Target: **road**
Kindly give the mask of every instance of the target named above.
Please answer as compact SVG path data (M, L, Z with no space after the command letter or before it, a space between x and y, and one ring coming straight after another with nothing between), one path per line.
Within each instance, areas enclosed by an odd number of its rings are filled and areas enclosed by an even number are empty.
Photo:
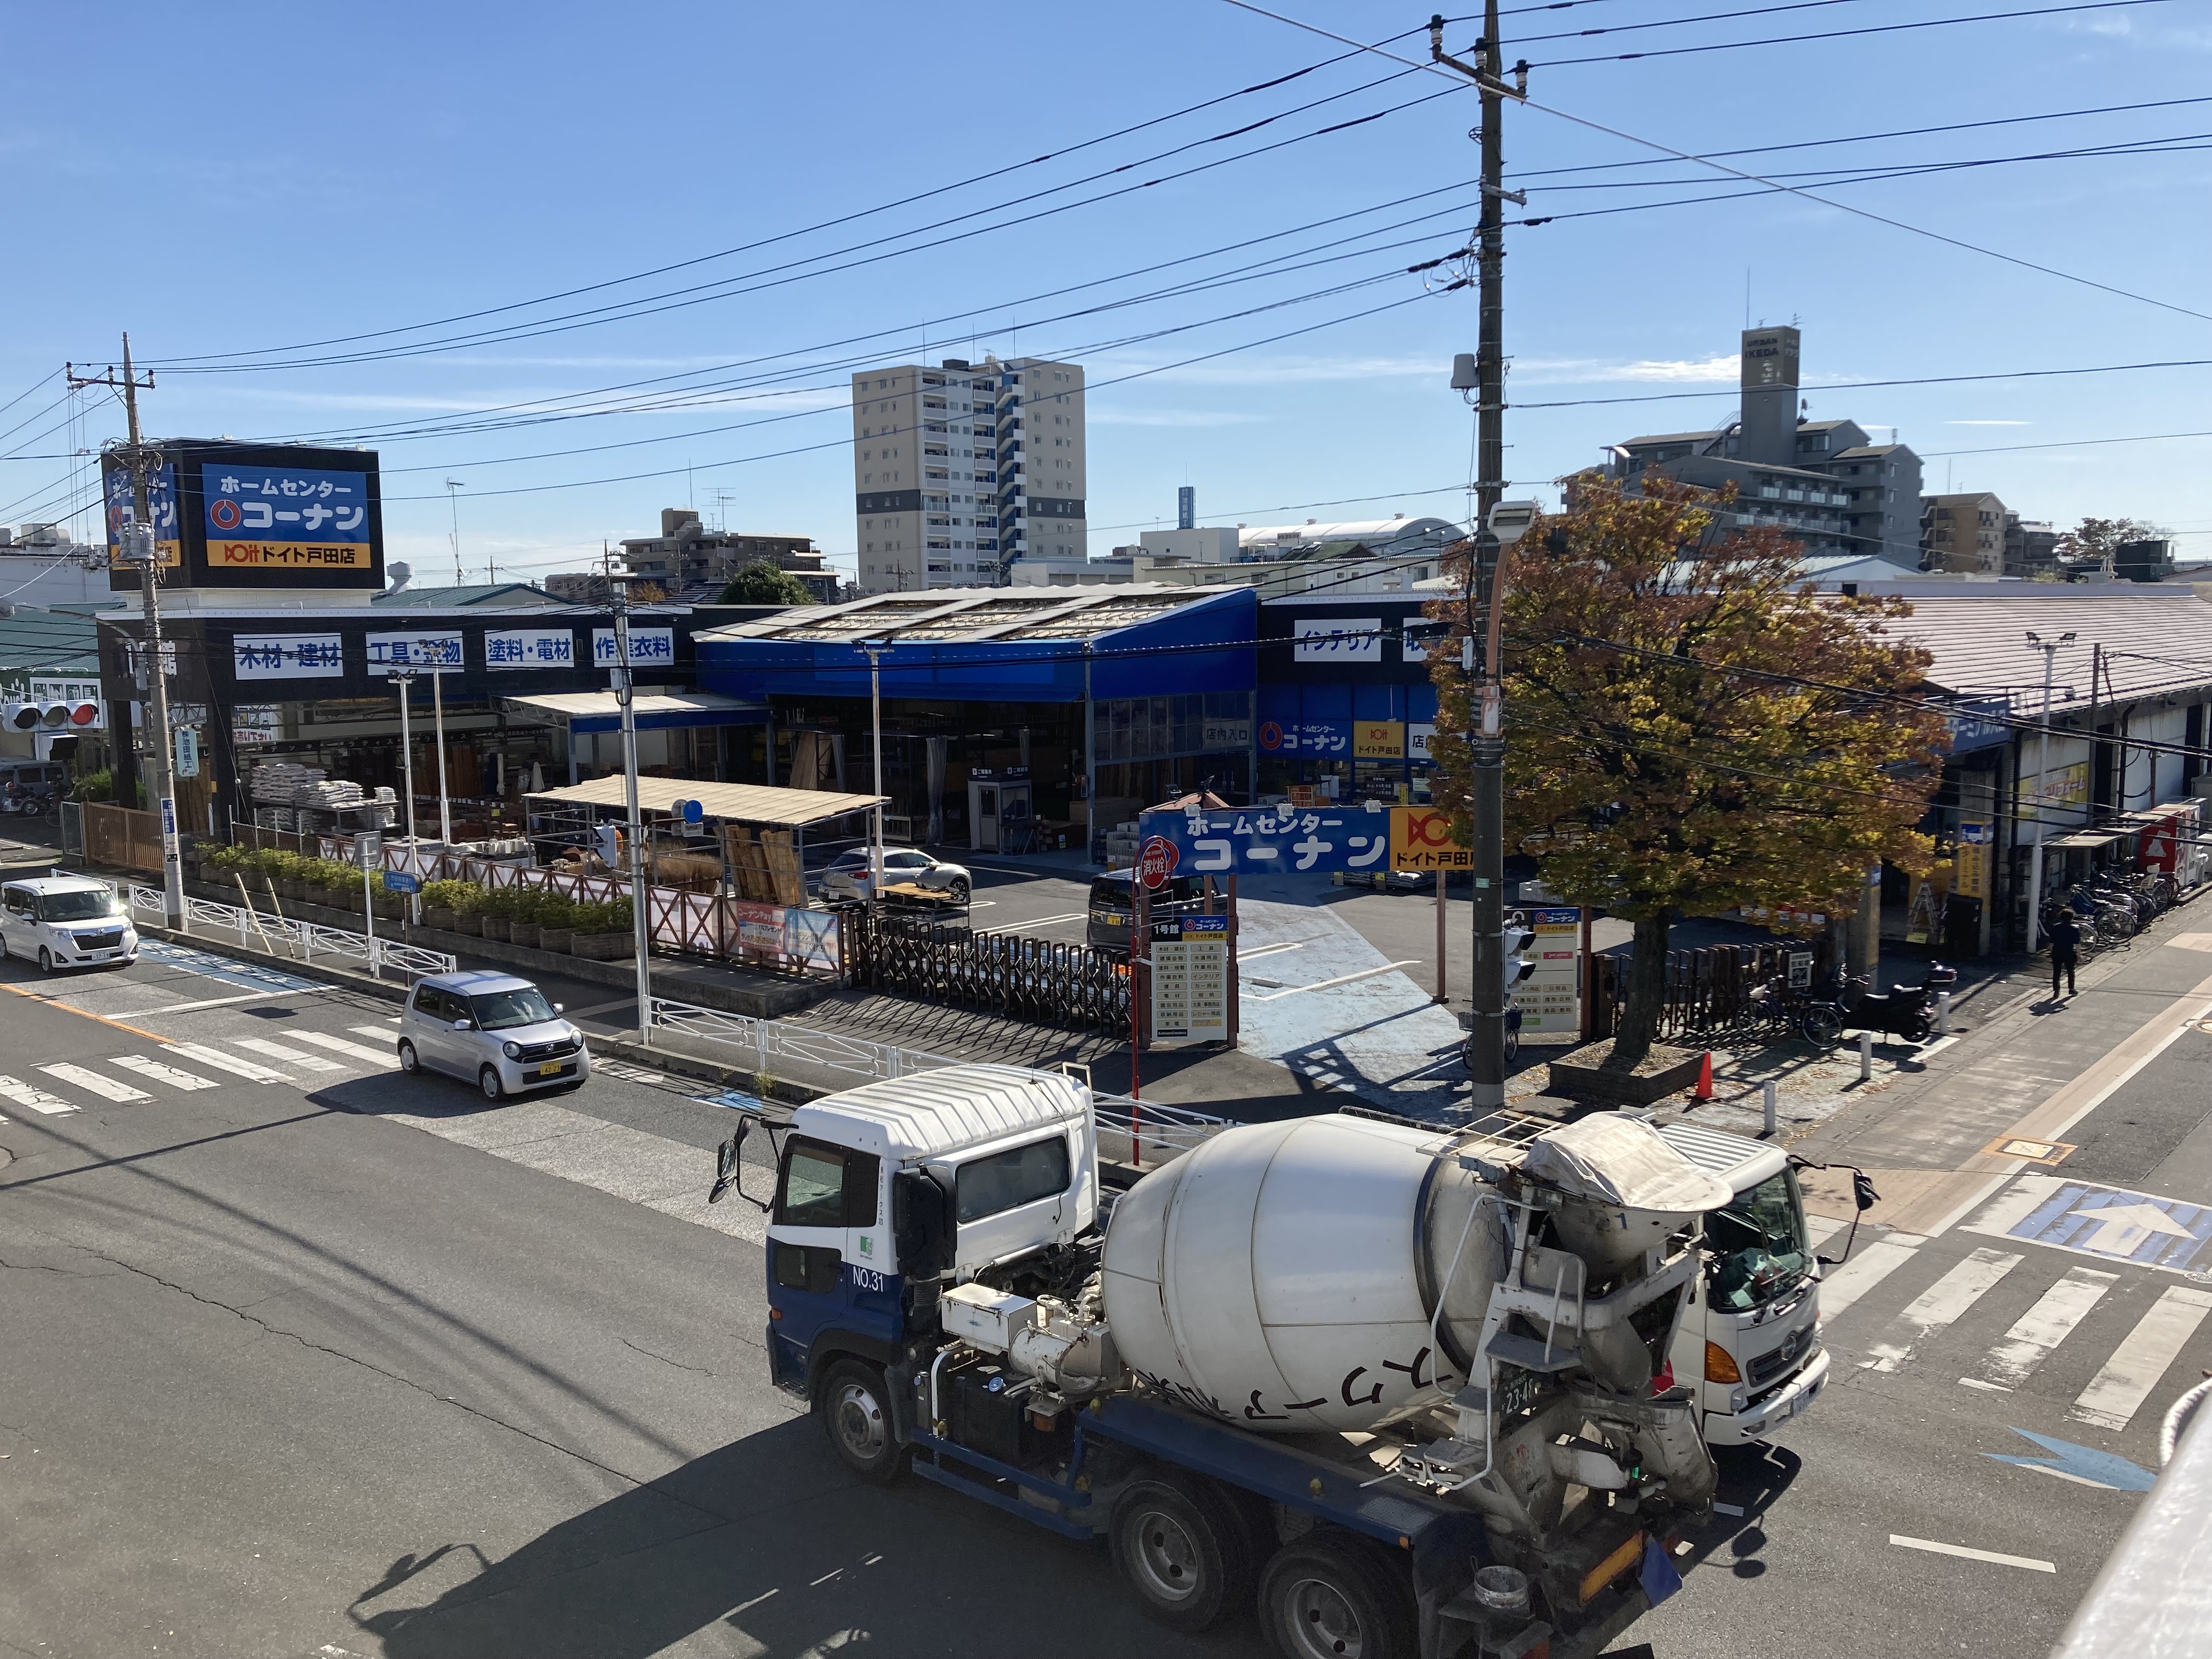
M1104 1559L918 1483L884 1493L846 1480L810 1424L763 1381L758 1212L702 1203L712 1147L731 1120L678 1080L627 1066L568 1097L489 1108L462 1085L391 1070L392 1003L166 948L125 973L42 980L20 963L0 963L0 1644L43 1655L406 1656L408 1659L677 1655L975 1654L975 1608L1006 1631L1046 1627L1069 1655L1257 1655L1247 1630L1184 1642L1142 1622L1122 1601ZM1727 1458L1718 1516L1685 1592L1634 1632L1662 1659L1771 1654L2040 1659L2136 1503L2127 1467L2148 1469L2161 1403L2212 1362L2212 1322L2189 1322L2203 1280L2142 1261L2081 1253L2101 1224L2044 1214L2117 1202L2032 1184L2065 1176L2151 1193L2186 1231L2200 1224L2201 1076L2212 1035L2185 1031L2080 1123L2080 1167L2009 1174L1959 1224L1928 1235L1867 1226L1826 1290L1836 1382L1772 1446ZM1998 1459L2066 1457L2056 1474ZM2152 1224L2144 1248L2185 1248Z

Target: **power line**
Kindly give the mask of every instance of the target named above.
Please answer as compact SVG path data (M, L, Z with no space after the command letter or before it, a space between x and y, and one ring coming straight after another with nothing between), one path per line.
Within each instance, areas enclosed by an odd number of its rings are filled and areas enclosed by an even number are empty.
M2188 367L2212 367L2212 359L2203 360L2171 360L2130 364L2112 364L2070 368L2011 371L1971 374L1844 382L1802 387L1802 391L1841 392L1904 386L1970 383L2003 380L2057 377ZM1598 406L1739 395L1741 387L1726 387L1706 392L1645 394L1627 397L1516 404L1515 407L1524 410Z
M2002 21L2147 4L2171 3L2172 0L2079 0L2078 3L2047 8L1825 31L1796 36L1714 43L1705 45L1548 61L1529 64L1530 69L1625 61L1877 34L1990 21Z
M1794 0L1794 3L1682 18L1656 20L1553 33L1518 37L1499 42L1502 47L1517 47L1553 40L1577 39L1669 27L1675 27L1825 8L1842 3L1859 3L1862 0ZM1449 20L1452 21L1479 21L1474 18Z
M2022 451L2097 446L2206 437L2212 437L2212 430L2118 437L2081 439L1929 453L1926 459Z
M1699 155L1516 95L1522 106L1578 125L1756 184L1900 230L2063 280L2202 320L2212 321L2212 314L2147 296L1931 230L1736 168L1708 156ZM1358 46L1361 44L1246 0L1224 0L1226 3L1345 45ZM1408 66L1428 70L1458 86L1466 84L1433 64L1419 64L1377 47L1360 47ZM2099 5L2138 3L2138 0L2099 0ZM2140 0L2143 3L2163 3L2166 0ZM2053 9L2071 10L2088 8L2069 7Z
M2200 149L2211 132L2113 142L2110 143L1962 161L1870 163L1771 174L1775 179L1805 179L1838 182L1859 182L2043 160L2087 159L2125 159L2157 154L2180 153ZM1531 185L1529 190L1547 193L1658 188L1698 184L1701 180L1688 179L1639 179L1559 185Z

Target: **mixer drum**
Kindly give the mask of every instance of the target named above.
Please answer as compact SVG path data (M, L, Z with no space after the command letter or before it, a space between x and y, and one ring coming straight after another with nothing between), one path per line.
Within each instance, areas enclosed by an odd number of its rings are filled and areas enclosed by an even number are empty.
M1104 1310L1125 1362L1185 1403L1261 1432L1367 1430L1412 1403L1439 1399L1461 1385L1504 1255L1499 1206L1485 1204L1468 1223L1482 1187L1442 1151L1438 1133L1349 1116L1332 1115L1228 1129L1139 1183L1118 1204L1103 1258ZM1441 1343L1431 1338L1431 1316L1449 1272Z

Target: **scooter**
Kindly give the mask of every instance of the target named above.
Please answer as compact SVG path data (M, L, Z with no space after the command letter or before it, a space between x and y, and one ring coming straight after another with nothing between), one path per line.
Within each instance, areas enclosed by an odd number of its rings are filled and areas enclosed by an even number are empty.
M1847 1029L1900 1036L1914 1044L1923 1042L1934 1033L1936 998L1957 981L1957 970L1940 963L1930 963L1927 978L1918 985L1899 985L1887 994L1871 993L1869 975L1846 978L1838 998L1809 1003L1798 1019L1799 1030L1807 1039L1822 1047L1832 1046Z

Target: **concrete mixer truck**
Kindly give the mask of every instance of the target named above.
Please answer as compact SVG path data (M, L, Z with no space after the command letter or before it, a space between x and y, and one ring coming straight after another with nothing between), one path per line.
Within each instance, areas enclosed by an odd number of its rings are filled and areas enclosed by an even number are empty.
M1731 1194L1639 1121L1607 1115L1551 1130L1518 1146L1342 1113L1227 1128L1119 1193L1103 1192L1090 1091L1075 1078L975 1065L872 1084L799 1107L788 1126L750 1120L723 1148L715 1197L735 1191L766 1209L770 1375L821 1417L836 1454L857 1477L885 1484L908 1472L1074 1540L1103 1540L1130 1593L1153 1618L1187 1633L1252 1611L1285 1659L1591 1656L1679 1584L1685 1532L1709 1517L1716 1477L1692 1395L1667 1364L1686 1291L1700 1270L1698 1218ZM773 1141L774 1194L745 1192L742 1143L757 1127Z

